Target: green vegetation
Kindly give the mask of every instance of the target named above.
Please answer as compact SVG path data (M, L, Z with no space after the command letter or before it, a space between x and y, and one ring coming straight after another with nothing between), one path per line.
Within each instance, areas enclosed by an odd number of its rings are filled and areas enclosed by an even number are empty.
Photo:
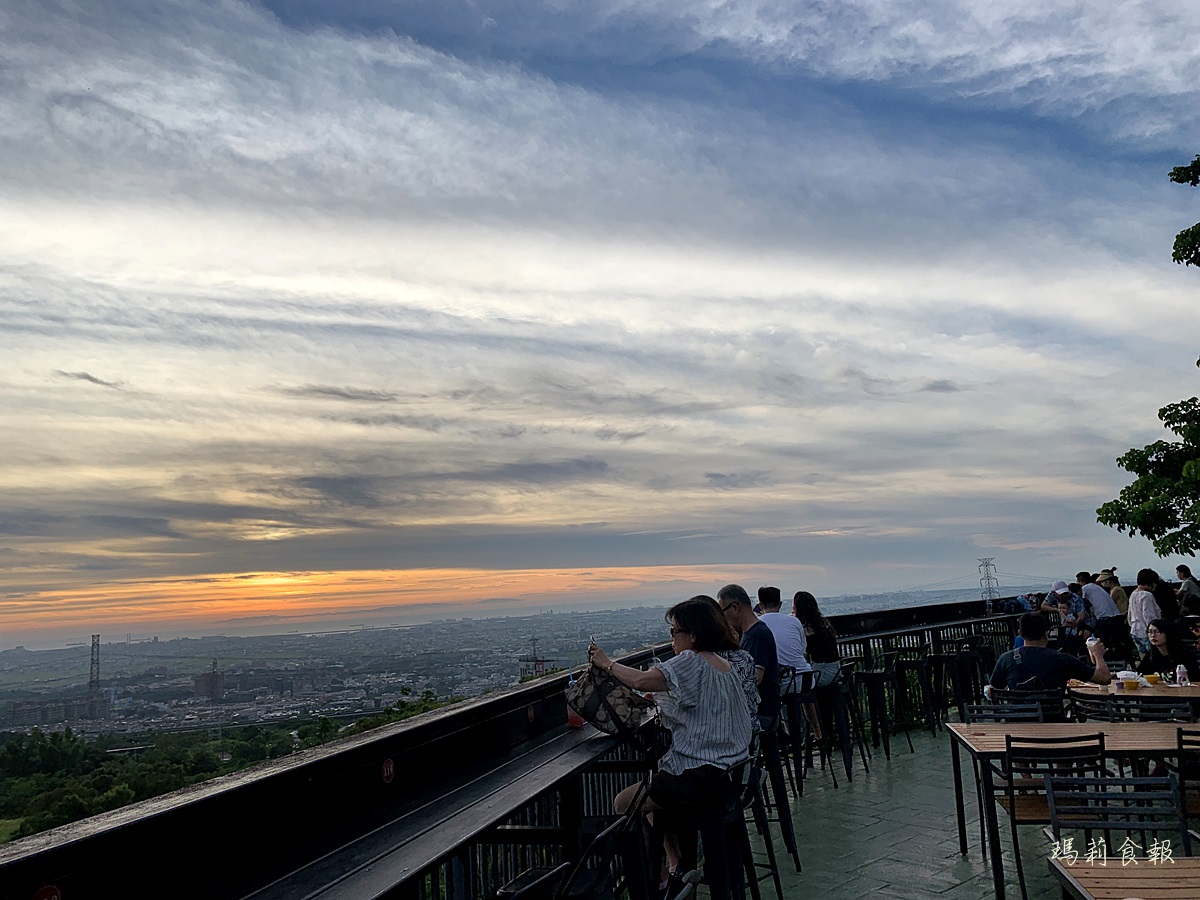
M1194 556L1200 545L1200 399L1193 397L1161 408L1157 416L1180 441L1159 440L1140 449L1132 449L1117 459L1117 465L1136 476L1135 481L1121 491L1119 497L1097 508L1097 518L1100 523L1150 539L1158 556L1181 555ZM1200 266L1200 227L1200 223L1176 235L1173 258L1177 264ZM1174 167L1169 174L1170 181L1200 187L1200 154L1190 165Z
M1178 264L1200 266L1200 222L1178 233L1175 239L1172 258ZM1200 155L1197 155L1190 165L1174 167L1168 175L1172 182L1194 186L1200 186Z
M0 842L31 834L158 795L267 760L286 756L299 749L317 746L345 734L356 734L446 705L427 690L418 698L381 711L378 715L362 718L343 728L325 716L311 722L225 728L214 738L213 733L155 734L135 737L108 735L89 743L68 730L47 735L36 728L30 735L5 735L0 751Z
M1096 512L1100 523L1149 538L1160 557L1177 554L1193 556L1200 547L1200 399L1194 397L1162 408L1158 416L1181 441L1160 440L1140 449L1132 449L1116 460L1118 465L1137 476L1135 482L1121 490L1118 499L1105 503Z

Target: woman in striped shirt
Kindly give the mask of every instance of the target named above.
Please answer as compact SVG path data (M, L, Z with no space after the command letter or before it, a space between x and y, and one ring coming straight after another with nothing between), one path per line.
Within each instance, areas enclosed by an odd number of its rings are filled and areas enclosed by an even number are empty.
M663 724L670 730L672 741L652 778L643 810L648 813L660 808L690 813L722 805L734 796L729 771L748 760L759 700L752 657L743 651L714 599L699 595L674 606L667 613L674 656L644 671L612 661L605 651L593 643L588 648L592 664L635 690L654 692ZM616 795L616 811L623 815L636 796L637 784ZM670 864L678 863L674 846L667 847Z

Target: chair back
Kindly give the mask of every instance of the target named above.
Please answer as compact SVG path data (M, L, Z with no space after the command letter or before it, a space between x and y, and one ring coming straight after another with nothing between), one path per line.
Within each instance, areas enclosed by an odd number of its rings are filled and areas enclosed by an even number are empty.
M1185 801L1190 807L1193 813L1200 813L1200 728L1190 728L1180 727L1177 731L1177 772Z
M1001 723L1012 722L1044 722L1042 706L1036 703L1021 704L1017 703L993 703L991 704L969 704L965 705L966 717L966 722L971 724L985 722Z
M779 666L780 696L789 696L795 694L807 695L812 691L815 678L815 672L811 670L799 672L792 666Z
M1106 694L1087 694L1077 691L1073 691L1068 695L1073 718L1078 722L1095 721L1114 722L1111 698Z
M1005 735L1006 755L1012 769L1023 769L1030 774L1037 773L1039 780L1047 769L1064 777L1100 776L1104 774L1105 739L1102 731L1092 735L1030 737Z
M1107 773L1105 766L1105 745L1103 733L1070 737L1017 737L1006 735L1006 752L1003 769L1006 799L1011 815L1026 823L1048 823L1047 813L1040 800L1036 803L1030 802L1031 796L1044 795L1044 780L1046 776L1065 777L1104 777ZM1018 794L1023 801L1018 804Z
M1177 744L1178 756L1181 762L1186 758L1190 758L1191 762L1200 763L1200 728L1190 728L1180 727L1177 731Z
M507 886L499 891L497 895L498 900L554 900L562 884L570 873L573 867L570 862L565 862L555 868L541 873L533 880L513 891Z
M1107 854L1119 853L1127 837L1143 852L1139 856L1152 855L1156 835L1166 835L1166 844L1158 842L1159 849L1174 855L1180 847L1182 855L1191 855L1191 843L1179 781L1173 773L1160 777L1077 777L1046 775L1045 782L1052 830L1057 840L1063 831L1083 830L1088 846L1097 834L1104 836Z
M1065 690L1009 690L993 688L991 692L992 703L1010 703L1023 704L1036 703L1042 708L1043 721L1050 722L1061 722L1066 720L1065 709Z
M629 829L634 818L641 819L636 810L632 810L599 833L592 841L566 880L554 895L557 900L592 898L596 900L605 900L614 896L616 884L616 875L614 869L620 838Z
M1143 698L1131 696L1124 697L1110 696L1111 721L1127 722L1144 721L1168 721L1189 722L1193 720L1190 704L1171 700Z

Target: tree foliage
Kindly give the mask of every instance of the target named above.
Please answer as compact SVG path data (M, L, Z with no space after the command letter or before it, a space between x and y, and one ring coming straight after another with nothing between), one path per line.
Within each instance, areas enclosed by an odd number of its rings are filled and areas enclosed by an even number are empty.
M1159 409L1159 417L1170 431L1179 437L1179 441L1160 440L1140 449L1131 449L1117 460L1118 465L1136 476L1136 480L1121 491L1118 499L1106 503L1097 510L1098 522L1150 539L1159 556L1178 555L1194 556L1200 545L1200 399L1194 397Z
M1175 238L1172 257L1177 264L1200 266L1200 222L1180 232ZM1194 186L1200 186L1200 155L1197 155L1190 165L1174 167L1168 175L1172 182Z
M132 736L146 743L138 753L107 752L129 746L129 736L104 735L91 743L67 730L47 734L36 728L28 735L12 734L2 736L0 746L0 842L9 837L21 837L168 792L222 774L292 753L298 746L312 747L337 738L340 732L358 733L443 706L448 703L427 690L417 699L402 701L374 716L360 719L345 729L324 715L311 722L226 727L216 739L202 732Z
M1158 417L1180 441L1159 440L1141 449L1132 449L1116 460L1118 465L1136 476L1135 481L1122 490L1118 498L1103 505L1097 510L1098 521L1131 535L1139 534L1151 540L1155 550L1161 557L1176 554L1193 556L1200 547L1200 399L1192 398L1160 408ZM1200 266L1200 222L1176 235L1172 260L1179 264ZM1200 154L1189 165L1173 167L1168 178L1175 183L1200 187Z

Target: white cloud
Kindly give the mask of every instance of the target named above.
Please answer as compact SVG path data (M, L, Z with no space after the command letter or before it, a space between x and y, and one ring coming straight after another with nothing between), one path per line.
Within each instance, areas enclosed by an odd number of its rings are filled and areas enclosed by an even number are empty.
M401 37L323 29L294 32L254 7L219 2L142 20L122 4L95 16L3 13L17 67L0 74L0 268L0 322L13 363L0 376L7 465L0 472L0 509L12 510L13 591L78 576L79 566L105 564L123 573L263 567L412 565L429 555L458 553L463 560L622 564L619 554L757 559L817 555L848 565L864 553L896 560L926 553L932 566L994 546L1023 552L1041 536L1068 549L1108 538L1090 512L1121 484L1111 459L1133 442L1158 436L1152 409L1190 389L1192 274L1167 264L1165 248L1184 208L1175 188L1149 189L1131 162L1090 163L973 127L879 124L863 109L804 94L787 117L716 93L661 95L563 81L514 63L455 57ZM999 23L975 13L956 57L939 21L900 27L885 7L848 6L824 53L780 6L698 7L672 27L841 77L970 85L1049 66L1069 90L1105 83L1101 62L1079 75L1035 12ZM1134 48L1119 49L1134 80L1170 97L1167 74L1139 70ZM1081 6L1065 18L1102 34L1103 23ZM985 35L1002 33L1007 51L980 52ZM663 7L620 7L621 15L666 15ZM486 6L499 37L513 17Z

